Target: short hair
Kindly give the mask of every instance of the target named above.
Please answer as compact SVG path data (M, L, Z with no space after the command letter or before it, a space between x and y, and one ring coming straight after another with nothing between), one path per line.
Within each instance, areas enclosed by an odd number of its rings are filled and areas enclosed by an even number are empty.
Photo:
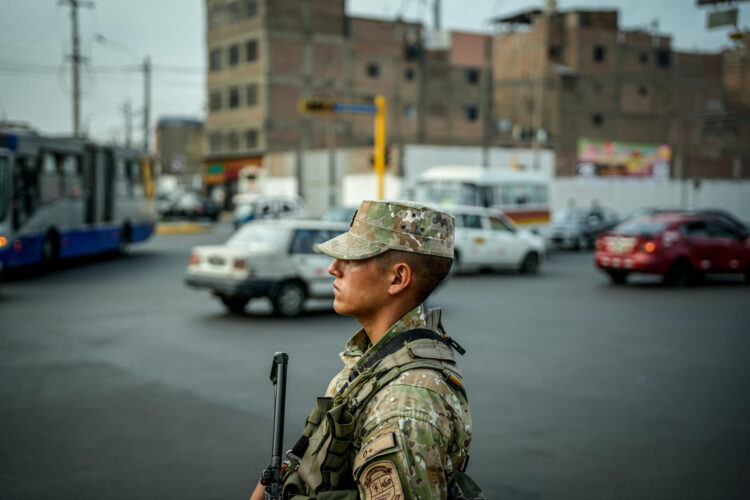
M405 263L410 267L416 278L416 282L418 303L421 304L448 274L453 262L452 258L417 253L390 249L376 258L381 271L397 263L401 262Z

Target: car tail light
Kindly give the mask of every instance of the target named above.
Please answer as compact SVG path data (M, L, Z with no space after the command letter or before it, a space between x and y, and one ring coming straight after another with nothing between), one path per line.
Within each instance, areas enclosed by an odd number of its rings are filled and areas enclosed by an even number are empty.
M200 255L193 253L195 254L191 254L189 262L191 265L195 265L200 264L201 260Z
M6 237L0 236L0 248L4 247L7 243L8 241Z
M234 269L238 270L242 270L247 268L247 264L245 259L243 259L237 258L239 259L234 259L233 264Z
M641 247L645 252L649 253L653 253L656 251L657 247L655 242L650 240L644 242Z

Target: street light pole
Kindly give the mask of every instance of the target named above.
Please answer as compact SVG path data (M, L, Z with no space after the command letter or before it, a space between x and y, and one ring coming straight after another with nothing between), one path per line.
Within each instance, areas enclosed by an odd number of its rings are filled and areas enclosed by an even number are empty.
M150 134L149 130L150 120L151 96L151 61L149 56L145 56L143 64L144 94L143 125L143 152L148 155L149 147L149 142Z
M73 136L77 138L80 134L80 81L79 66L85 59L80 54L78 27L78 7L85 7L90 8L94 6L92 2L76 0L60 0L60 4L66 4L71 7L72 41L72 53L69 57L72 62L72 95L73 117Z

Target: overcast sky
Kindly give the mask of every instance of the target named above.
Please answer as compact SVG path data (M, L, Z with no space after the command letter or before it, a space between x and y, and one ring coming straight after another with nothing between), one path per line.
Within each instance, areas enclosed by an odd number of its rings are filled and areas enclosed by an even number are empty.
M142 74L126 68L140 63L146 54L153 62L152 127L159 117L170 115L203 117L205 101L205 17L203 0L93 0L94 8L80 8L79 19L82 51L89 63L82 73L83 98L81 116L82 128L97 139L122 141L124 137L123 103L130 100L137 114L134 118L134 141L141 141L143 93ZM0 28L0 119L25 122L46 133L70 133L72 129L71 69L63 60L70 51L70 9L58 4L58 0L5 0L1 9ZM621 28L648 27L656 19L659 31L673 36L673 48L711 52L727 45L729 29L706 30L706 8L697 8L695 0L558 0L558 9L567 10L577 7L619 9ZM545 1L501 0L441 0L444 28L480 32L489 30L488 19L543 5ZM348 0L348 14L392 18L400 14L407 19L432 23L432 0ZM750 3L740 3L740 25L746 28L750 25ZM107 45L94 42L97 32L111 41Z

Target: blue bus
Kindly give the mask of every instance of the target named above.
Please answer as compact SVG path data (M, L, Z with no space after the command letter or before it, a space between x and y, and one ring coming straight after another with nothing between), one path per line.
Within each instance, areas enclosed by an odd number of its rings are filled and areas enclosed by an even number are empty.
M34 265L49 268L66 259L126 249L128 245L148 239L154 231L156 216L154 200L150 195L150 170L142 167L142 156L140 152L115 146L101 145L79 138L46 137L25 129L0 129L0 269Z

